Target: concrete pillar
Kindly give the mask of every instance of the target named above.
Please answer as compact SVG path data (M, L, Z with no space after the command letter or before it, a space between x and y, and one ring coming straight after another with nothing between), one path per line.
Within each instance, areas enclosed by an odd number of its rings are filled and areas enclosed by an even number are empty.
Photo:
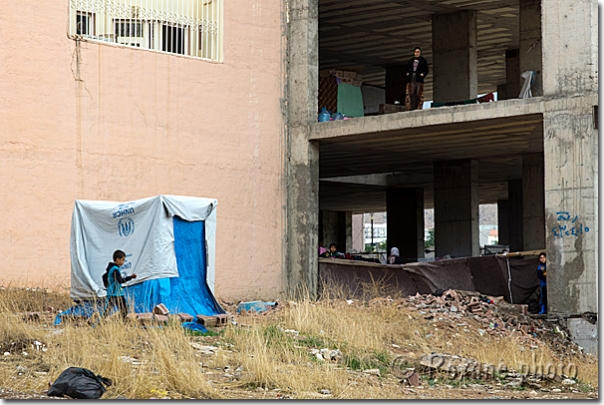
M524 250L523 234L524 236L523 227L523 201L522 192L523 194L522 180L510 180L508 183L508 214L509 242L510 252Z
M546 240L546 249L548 256L548 298L549 312L558 313L578 313L587 311L598 312L598 130L595 129L591 106L544 113L545 198Z
M364 233L363 214L356 214L352 216L352 250L359 252L364 251L365 246L364 245Z
M334 243L338 244L338 212L334 211L319 211L319 243L322 243L324 247L328 247L330 243Z
M559 100L556 107L549 108L543 115L544 146L546 243L548 258L548 297L549 311L562 314L571 312L598 311L598 132L594 124L593 107L598 104L598 3L592 0L576 0L571 3L563 0L548 0L542 9L543 89L544 95Z
M466 10L447 14L436 14L432 15L433 69L433 83L434 101L441 102L461 101L476 98L477 94L477 16L476 11Z
M390 66L386 67L385 92L385 102L388 104L394 104L398 100L402 106L405 102L407 78L406 73L406 65L402 65Z
M320 211L319 222L319 242L323 242L323 247L328 247L330 243L335 243L340 252L349 252L352 248L352 212L328 211Z
M589 92L598 92L598 2L591 0L574 0L572 4L565 0L548 0L546 6L542 7L542 33L541 40L542 48L543 94L547 96Z
M389 253L391 247L396 247L399 249L401 258L415 258L424 257L424 190L421 188L388 188L386 192L387 216L387 248Z
M498 244L503 245L509 245L509 200L497 200L497 209L498 231Z
M506 81L504 85L498 86L497 90L499 100L518 98L521 88L520 65L519 50L517 49L506 50L505 58L506 76Z
M541 39L542 35L541 28L541 0L520 0L519 5L519 43L520 41L519 63L520 73L531 70L537 73L531 88L533 97L539 96L543 95L542 88L542 48ZM521 79L520 85L524 85L524 79ZM517 92L515 98L519 97Z
M341 252L349 252L352 248L352 212L340 211L342 212L338 212L338 247Z
M543 154L526 154L522 156L522 166L523 170L522 187L522 195L523 203L522 207L523 229L523 246L525 250L531 250L544 249L545 245L544 189L544 175Z
M480 252L479 239L479 224L478 173L478 161L469 160L462 160L438 162L434 162L434 188L435 250L436 256L443 256L447 254L457 257L478 256Z
M282 105L286 112L285 140L286 158L283 190L286 195L284 211L286 219L283 278L286 292L292 296L302 293L308 292L312 298L316 297L318 280L318 171L318 146L308 141L309 125L317 121L318 86L318 0L289 0L289 23L283 22L287 30L287 50L286 54L287 72L287 81Z

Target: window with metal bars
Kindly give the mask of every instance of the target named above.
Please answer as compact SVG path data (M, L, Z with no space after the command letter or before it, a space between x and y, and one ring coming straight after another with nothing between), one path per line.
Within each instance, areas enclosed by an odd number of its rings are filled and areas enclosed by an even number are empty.
M217 61L222 61L223 0L70 0L70 35L75 38L115 43L126 46Z

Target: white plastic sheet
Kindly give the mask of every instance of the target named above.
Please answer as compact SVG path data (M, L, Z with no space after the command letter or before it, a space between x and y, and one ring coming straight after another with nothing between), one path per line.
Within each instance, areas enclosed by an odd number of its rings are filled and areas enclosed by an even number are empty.
M214 289L215 242L216 228L216 212L217 200L204 198L159 195L159 196L126 202L76 200L72 219L71 242L71 298L82 299L105 296L101 278L116 249L123 250L127 256L122 271L127 274L137 273L137 278L128 283L133 284L152 279L178 276L174 246L173 217L177 216L188 221L204 221L207 251L207 283L213 293Z
M532 97L532 93L531 88L533 80L535 73L534 71L526 71L521 74L521 77L525 79L525 81L521 89L519 96L519 98L523 99L530 98Z

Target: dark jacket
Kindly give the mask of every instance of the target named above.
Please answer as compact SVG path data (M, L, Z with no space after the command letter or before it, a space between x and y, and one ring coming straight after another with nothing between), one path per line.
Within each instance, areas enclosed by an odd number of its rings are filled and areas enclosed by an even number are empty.
M428 75L429 71L428 64L425 58L421 56L417 59L419 60L418 66L416 72L416 78L417 82L424 83L424 78ZM410 81L413 70L414 61L416 58L411 58L407 65L406 74L409 81ZM420 75L423 73L423 76Z
M537 268L537 275L540 281L541 286L542 285L546 284L546 265L540 263Z

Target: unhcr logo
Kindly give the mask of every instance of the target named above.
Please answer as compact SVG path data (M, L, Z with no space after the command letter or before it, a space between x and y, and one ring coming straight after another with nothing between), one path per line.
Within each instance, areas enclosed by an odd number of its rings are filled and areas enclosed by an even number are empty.
M130 204L120 204L112 214L112 218L117 218L122 217L127 215L131 215L135 213L134 209L132 207L132 203L128 203Z
M123 218L119 220L118 224L118 228L120 236L127 237L134 232L134 221L133 219L128 217L129 218Z

